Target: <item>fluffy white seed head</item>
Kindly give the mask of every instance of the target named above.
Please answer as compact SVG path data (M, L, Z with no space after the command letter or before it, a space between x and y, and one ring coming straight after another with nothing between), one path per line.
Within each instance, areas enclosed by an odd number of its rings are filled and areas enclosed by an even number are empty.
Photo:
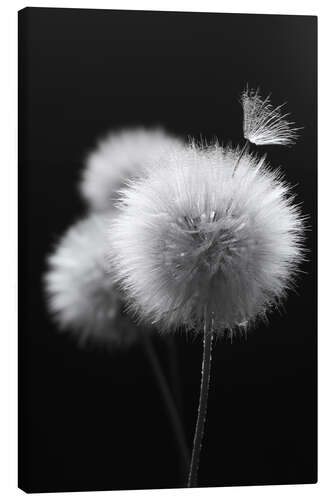
M140 175L143 169L152 161L156 161L171 148L180 148L183 142L160 129L135 128L110 134L100 141L97 147L87 158L80 184L80 190L82 195L94 210L104 210L113 205L117 199L117 190L122 187L126 181Z
M243 130L244 138L257 145L289 145L294 144L298 136L297 131L300 129L294 128L294 123L287 120L289 113L283 113L282 109L284 104L274 108L270 101L270 96L262 99L258 90L246 89L241 96L241 102L244 114L243 121Z
M44 277L44 281L50 310L61 329L69 330L76 334L80 343L88 341L101 342L108 345L127 345L136 339L137 333L137 327L123 311L123 301L108 267L106 259L107 238L106 233L107 215L103 214L90 216L73 225L60 240L52 255L48 256L48 269Z
M240 151L216 147L200 148L193 145L164 157L146 177L134 182L124 190L119 214L110 226L111 261L135 312L166 330L182 327L201 331L204 321L209 322L218 334L248 327L257 317L262 316L284 296L291 283L302 256L302 218L290 195L289 188L281 179L281 174L270 171L264 161L247 154L242 157L234 174L234 166Z

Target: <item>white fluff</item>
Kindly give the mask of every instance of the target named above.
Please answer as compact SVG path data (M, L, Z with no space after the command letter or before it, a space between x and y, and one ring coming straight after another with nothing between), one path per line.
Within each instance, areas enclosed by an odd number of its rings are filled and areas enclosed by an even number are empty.
M122 312L123 304L119 291L115 286L114 281L109 271L105 256L107 244L106 233L106 224L108 217L104 215L92 215L73 225L60 240L53 254L48 257L48 270L44 277L49 307L59 325L63 329L69 329L77 335L80 342L84 343L88 340L99 341L109 344L127 344L135 339L137 334L137 328L126 314Z
M293 127L294 123L286 120L290 113L283 114L282 109L283 105L274 108L270 101L270 96L262 99L258 90L248 89L243 92L241 99L244 114L243 127L244 138L257 145L290 145L294 143L298 136L297 131L300 130Z
M234 175L234 166L239 156L239 150L223 149L219 147L201 148L193 145L180 151L175 151L164 157L147 176L133 182L123 190L119 214L110 225L109 240L111 261L133 309L139 316L159 325L163 330L176 329L183 325L189 329L201 330L205 319L218 334L249 326L258 316L262 316L285 295L302 257L302 235L303 221L298 207L293 203L288 186L282 181L280 174L270 171L264 161L247 154L243 156Z
M117 199L117 191L127 180L140 175L147 164L158 159L171 148L180 147L183 143L178 139L166 133L160 129L152 129L136 128L109 134L106 138L100 141L97 148L87 158L80 185L80 190L82 195L94 210L104 210L113 205Z

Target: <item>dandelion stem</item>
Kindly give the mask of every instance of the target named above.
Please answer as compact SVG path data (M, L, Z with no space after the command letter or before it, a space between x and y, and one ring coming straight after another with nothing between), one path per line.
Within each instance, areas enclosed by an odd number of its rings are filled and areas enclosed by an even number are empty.
M143 343L147 357L150 363L162 396L174 433L179 450L182 479L182 487L186 482L186 476L189 465L189 455L188 448L186 443L184 430L173 398L166 379L150 338L145 332L143 336Z
M165 336L168 357L168 361L171 380L171 386L173 394L176 404L180 418L182 418L183 414L183 403L181 383L179 368L179 358L176 345L174 340L172 336L170 335Z
M236 171L239 165L240 161L246 152L249 146L250 142L247 138L246 141L241 151L235 164L234 169L232 175L233 178L234 176Z
M197 483L197 477L200 459L200 455L205 425L206 417L209 388L211 365L213 333L213 329L208 327L205 319L203 338L203 355L202 364L201 383L199 403L196 426L193 444L191 463L188 478L187 487L196 487Z

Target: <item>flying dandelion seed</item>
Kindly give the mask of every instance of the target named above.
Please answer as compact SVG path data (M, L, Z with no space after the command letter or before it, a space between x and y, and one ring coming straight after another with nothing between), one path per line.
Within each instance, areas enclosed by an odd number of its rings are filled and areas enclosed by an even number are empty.
M235 162L239 155L238 151L216 147L204 148L193 145L166 155L157 169L151 169L147 176L124 189L120 213L111 224L110 243L114 268L136 314L160 326L162 330L176 329L181 326L201 332L206 324L213 325L217 336L247 328L256 318L261 317L282 299L292 282L302 255L302 240L303 220L287 185L278 173L270 171L264 160L246 153L241 159L237 171L233 174Z
M90 216L73 225L60 240L53 254L48 257L48 270L44 277L45 287L48 299L49 309L62 329L68 329L77 335L80 344L84 344L89 340L111 345L127 345L136 339L138 332L137 327L123 311L123 303L121 295L114 283L105 258L107 247L107 242L105 230L108 217L104 214Z
M79 186L82 196L93 210L104 210L113 206L117 200L117 192L128 180L141 175L144 168L152 161L156 161L171 148L178 148L182 147L182 141L160 129L154 129L136 128L109 134L106 138L99 142L98 147L88 156Z
M298 137L298 133L299 128L295 128L294 123L287 120L289 113L283 113L282 109L284 105L274 107L271 103L269 96L264 99L260 97L259 90L250 89L246 89L241 96L241 102L243 109L244 116L243 123L243 130L244 138L256 145L280 145L285 146L294 144Z

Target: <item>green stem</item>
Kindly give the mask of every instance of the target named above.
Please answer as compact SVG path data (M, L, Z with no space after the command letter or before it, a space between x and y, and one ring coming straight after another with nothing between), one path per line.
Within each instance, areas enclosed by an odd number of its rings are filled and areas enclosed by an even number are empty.
M197 483L197 478L200 459L200 454L201 450L206 418L208 398L210 377L213 334L213 328L207 328L206 320L205 322L203 336L203 357L202 364L201 383L199 403L196 426L193 444L191 463L189 473L187 487L196 487Z
M182 475L182 485L186 483L186 476L189 465L189 454L185 438L184 430L173 398L166 379L152 343L149 334L144 333L142 337L143 339L143 343L147 357L150 363L162 396L174 433L179 450Z

